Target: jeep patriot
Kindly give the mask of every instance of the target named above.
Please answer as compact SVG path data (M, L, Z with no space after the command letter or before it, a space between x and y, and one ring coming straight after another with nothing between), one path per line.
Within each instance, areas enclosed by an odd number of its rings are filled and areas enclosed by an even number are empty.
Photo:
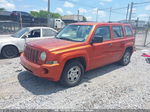
M53 81L58 81L65 86L71 87L77 85L81 80L85 72L95 68L99 67L116 62L118 62L124 66L129 64L131 56L134 50L134 46L135 40L132 28L129 24L115 23L100 23L87 22L83 23L74 23L67 26L63 29L53 38L46 39L42 40L38 40L33 42L27 43L25 50L21 55L20 60L21 58L21 63L25 69L31 72L36 76L46 78Z

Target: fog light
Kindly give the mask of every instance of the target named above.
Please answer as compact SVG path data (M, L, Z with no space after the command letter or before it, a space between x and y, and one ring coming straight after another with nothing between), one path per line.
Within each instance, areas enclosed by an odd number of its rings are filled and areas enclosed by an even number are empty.
M47 61L46 64L58 64L58 61Z
M48 69L44 68L43 67L43 72L44 74L48 74L49 73Z

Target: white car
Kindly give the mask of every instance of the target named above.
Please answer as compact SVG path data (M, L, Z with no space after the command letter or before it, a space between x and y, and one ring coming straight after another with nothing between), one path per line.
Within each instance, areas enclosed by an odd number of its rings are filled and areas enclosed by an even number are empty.
M28 28L24 28L15 33L16 34L4 36L1 35L0 38L0 54L5 58L11 58L15 57L20 53L24 51L25 43L28 42L33 41L38 39L53 38L57 33L57 31L51 28L47 27L26 27Z

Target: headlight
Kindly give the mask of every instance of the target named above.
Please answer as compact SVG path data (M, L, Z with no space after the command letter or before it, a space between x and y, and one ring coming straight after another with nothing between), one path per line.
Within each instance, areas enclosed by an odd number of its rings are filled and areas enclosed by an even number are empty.
M47 60L46 59L46 52L42 52L40 55L40 59L43 61Z

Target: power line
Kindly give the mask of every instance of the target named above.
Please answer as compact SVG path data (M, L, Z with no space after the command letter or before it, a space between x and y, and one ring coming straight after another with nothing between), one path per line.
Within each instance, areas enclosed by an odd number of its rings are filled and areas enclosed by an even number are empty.
M122 15L126 15L123 13L121 13L114 11L111 12L117 14Z
M148 2L143 2L135 3L133 4L138 5L150 3L150 1L146 1Z

